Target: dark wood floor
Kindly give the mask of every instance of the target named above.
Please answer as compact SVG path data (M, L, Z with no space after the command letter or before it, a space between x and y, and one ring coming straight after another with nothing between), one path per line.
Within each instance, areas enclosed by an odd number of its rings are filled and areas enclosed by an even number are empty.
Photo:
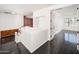
M77 39L73 39L74 41L73 43L69 41L66 40L69 39L65 37L65 34L72 34L70 37L72 37L72 35L76 35L77 33L78 32L64 30L55 35L53 39L52 40L47 42L33 53L36 54L74 54L78 53L77 50L77 43L75 42ZM69 38L71 39L73 38Z
M71 42L66 39L69 39L65 37L65 32L67 34L71 33L69 34L73 34L76 35L77 33L78 32L64 30L62 31L57 34L56 34L52 40L47 42L35 51L32 53L33 54L77 54L78 53L77 50L77 43L75 41L76 40L78 39L74 39L74 41L75 42ZM30 52L26 49L26 51L25 49L26 54L31 54ZM74 35L69 36L73 38L72 36ZM20 45L20 44L19 43L19 45Z

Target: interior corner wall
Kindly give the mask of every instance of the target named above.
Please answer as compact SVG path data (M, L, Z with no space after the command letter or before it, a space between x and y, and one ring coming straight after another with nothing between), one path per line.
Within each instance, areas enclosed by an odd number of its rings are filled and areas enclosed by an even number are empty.
M59 32L64 29L64 18L62 14L56 11L53 11L53 13L51 13L55 15L52 17L53 23L52 27L53 26L54 26L54 30L51 31L54 31L54 35L55 34Z
M50 40L50 11L47 9L43 9L33 12L33 27L37 27L44 28L48 29L48 40Z
M23 16L21 15L16 15L6 14L0 13L0 31L6 30L15 29L20 27L23 26Z

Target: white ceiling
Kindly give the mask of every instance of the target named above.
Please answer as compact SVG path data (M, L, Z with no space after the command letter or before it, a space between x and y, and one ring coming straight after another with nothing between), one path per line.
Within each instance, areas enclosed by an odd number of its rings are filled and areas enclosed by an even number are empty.
M26 14L26 15L33 12L33 11L38 10L44 8L45 8L52 5L53 4L0 4L0 11L5 11L14 12L22 14Z

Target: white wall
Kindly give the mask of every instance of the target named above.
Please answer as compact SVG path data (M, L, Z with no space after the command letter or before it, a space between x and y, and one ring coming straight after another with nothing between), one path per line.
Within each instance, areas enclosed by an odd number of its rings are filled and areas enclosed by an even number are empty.
M18 42L22 42L27 49L32 53L33 52L37 49L42 45L48 41L48 34L47 36L48 30L47 29L35 28L27 27L23 27L22 29L21 27L21 31L20 29L21 33L18 33L18 36L16 32L15 37L15 41Z
M15 29L23 25L23 16L21 15L16 15L6 14L0 13L0 31L4 30Z
M33 27L37 27L44 28L48 29L48 38L49 36L48 41L50 38L50 10L46 9L42 9L42 10L35 11L33 14Z
M52 24L53 22L52 27L54 26L54 29L52 29L53 33L52 35L57 33L64 29L64 19L62 14L56 11L52 11L53 16L52 17L52 21L53 19Z

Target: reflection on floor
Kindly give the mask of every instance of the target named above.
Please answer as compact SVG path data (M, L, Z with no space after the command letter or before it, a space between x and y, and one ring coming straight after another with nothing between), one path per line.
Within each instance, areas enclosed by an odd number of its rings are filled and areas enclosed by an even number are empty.
M68 31L64 30L62 31L56 35L55 35L54 39L54 43L51 43L55 46L54 47L53 53L59 53L68 54L77 53L77 41L76 43L77 39L76 35L77 33L73 31Z
M42 53L40 54L44 53L57 54L76 54L77 52L77 44L76 40L77 42L77 37L76 36L77 32L64 30L55 35L54 39L49 42L45 43L44 45L34 52L35 53Z
M76 32L72 31L68 31L64 30L55 35L54 39L49 42L48 42L41 47L33 53L42 53L40 54L44 53L57 54L73 54L77 53L77 48L76 39L77 41L76 36ZM73 41L72 42L72 40L73 40Z
M47 42L34 52L31 54L77 54L78 53L77 50L77 41L76 43L77 39L77 36L76 38L77 32L64 30L55 35L53 39L52 40ZM29 54L31 52L26 52L26 54ZM28 51L27 48L26 50Z

